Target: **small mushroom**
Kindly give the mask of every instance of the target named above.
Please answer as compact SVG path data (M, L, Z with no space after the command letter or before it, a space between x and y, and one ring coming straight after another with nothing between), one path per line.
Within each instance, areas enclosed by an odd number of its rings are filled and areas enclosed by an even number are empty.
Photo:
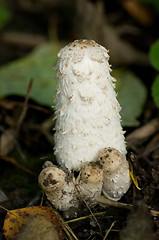
M117 201L126 193L129 188L130 184L129 164L128 163L125 156L123 155L117 150L113 148L105 148L104 150L100 152L99 157L98 159L103 166L103 186L102 190L105 197L112 200Z
M75 185L73 179L69 180L68 177L64 171L54 166L50 167L48 167L43 169L40 174L38 180L40 186L45 193L48 199L57 209L62 210L66 210L71 207L74 207L74 205L78 205L76 196L75 191Z
M95 202L96 197L100 196L102 191L103 177L103 167L98 160L94 162L90 162L89 164L82 168L78 177L76 180L76 186L78 190L78 196L79 198L83 198L89 203L94 204Z

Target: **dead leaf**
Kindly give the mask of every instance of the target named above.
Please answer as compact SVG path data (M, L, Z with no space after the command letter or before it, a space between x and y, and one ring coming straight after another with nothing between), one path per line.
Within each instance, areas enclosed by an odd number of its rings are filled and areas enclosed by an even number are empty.
M46 240L59 240L59 238L58 233L53 224L48 218L43 215L37 214L30 218L29 219L24 226L24 227L18 236L16 240L31 240L36 239L41 240L45 239Z
M122 0L121 2L125 10L132 16L140 23L145 26L148 26L152 24L154 20L154 17L150 8L147 7L139 1L133 0Z
M18 163L14 158L6 156L0 154L0 159L2 159L6 161L11 163L17 167L30 174L31 175L36 176L38 175L29 169Z
M1 188L0 190L0 203L2 203L8 201L8 197L7 196L2 190Z
M19 209L8 211L5 219L3 229L6 240L15 240L22 229L22 228L30 218L38 214L45 216L53 225L54 223L55 228L57 231L59 235L59 239L61 240L64 239L63 233L62 230L61 223L59 219L56 214L55 210L51 208L47 207L39 206L35 206L37 207L31 207Z
M2 135L0 137L0 152L2 155L6 155L8 154L14 149L15 143L13 140L15 133L15 131L14 130L10 128L11 129L8 129L2 133Z

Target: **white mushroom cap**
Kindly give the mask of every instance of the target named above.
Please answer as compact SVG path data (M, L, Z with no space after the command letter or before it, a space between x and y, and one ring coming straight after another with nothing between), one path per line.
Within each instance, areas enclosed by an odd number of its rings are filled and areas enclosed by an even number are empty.
M79 175L76 181L76 185L78 189L79 197L79 198L83 198L91 203L95 201L95 198L101 195L103 180L103 167L98 160L97 162L92 162L87 165L81 170Z
M99 160L101 160L101 164L102 164L104 169L103 174L103 186L102 190L104 195L109 199L116 201L120 200L121 197L126 193L129 188L131 182L129 172L129 165L124 155L123 155L117 150L113 148L105 148L99 155Z
M62 210L66 210L75 205L77 206L78 204L77 197L76 199L75 192L75 186L73 182L73 181L68 182L66 176L65 172L60 169L59 169L56 167L48 167L44 169L43 169L40 174L38 179L40 187L42 188L46 195L48 199L57 209Z
M99 151L106 147L114 147L124 155L126 154L125 142L120 122L120 106L116 99L116 94L114 90L114 78L111 77L110 72L111 70L108 61L109 57L106 49L93 41L94 40L77 40L64 47L58 54L57 74L58 86L57 84L56 105L56 120L55 129L56 131L54 141L55 139L55 154L58 162L70 170L79 170L88 162L94 161Z

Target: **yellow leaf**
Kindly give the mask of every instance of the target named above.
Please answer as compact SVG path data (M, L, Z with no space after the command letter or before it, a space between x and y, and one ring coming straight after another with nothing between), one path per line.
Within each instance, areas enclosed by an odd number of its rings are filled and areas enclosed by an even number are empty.
M130 161L129 162L130 176L134 184L138 190L141 190L141 188L139 187L137 178L134 173L133 168L133 167Z
M57 230L60 237L60 239L61 239L65 238L63 236L61 223L59 219L56 214L55 210L51 208L47 207L39 206L34 206L36 207L31 207L13 210L8 211L6 216L5 219L3 229L6 240L15 240L17 237L22 228L30 218L38 214L42 215L46 217L55 225L55 229Z

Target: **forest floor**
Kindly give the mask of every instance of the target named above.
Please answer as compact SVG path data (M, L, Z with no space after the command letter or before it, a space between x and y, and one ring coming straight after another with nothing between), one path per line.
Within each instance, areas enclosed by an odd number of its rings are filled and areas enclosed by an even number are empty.
M152 240L159 239L159 126L158 109L151 95L151 87L156 74L148 59L148 52L152 44L159 36L159 32L155 31L159 18L154 6L141 5L134 0L128 2L132 3L131 7L123 1L113 1L105 6L104 1L69 1L67 5L62 1L26 1L9 1L5 1L10 17L1 28L0 43L0 63L2 67L26 56L38 45L57 40L61 46L77 38L91 38L103 45L108 42L113 68L121 67L130 70L138 76L146 89L147 95L137 118L138 124L124 126L128 152L127 157L133 169L134 182L128 191L116 205L110 204L98 204L90 209L84 201L78 209L69 212L58 212L65 223L63 230L68 239L91 240L99 239L118 240ZM29 96L34 86L34 80L32 75L28 75L30 82L25 89L26 94L7 94L0 97L0 239L12 240L18 238L12 236L6 237L3 228L6 216L12 210L42 205L52 207L38 186L38 176L45 161L50 160L57 164L53 152L53 141L54 113L50 106L38 102ZM29 236L20 239L33 239ZM91 19L91 24L89 29L89 19ZM85 14L85 7L89 15ZM83 20L79 23L81 15ZM60 239L65 238L61 234ZM113 47L110 42L115 43ZM0 79L2 71L0 68ZM101 10L104 5L104 12Z

